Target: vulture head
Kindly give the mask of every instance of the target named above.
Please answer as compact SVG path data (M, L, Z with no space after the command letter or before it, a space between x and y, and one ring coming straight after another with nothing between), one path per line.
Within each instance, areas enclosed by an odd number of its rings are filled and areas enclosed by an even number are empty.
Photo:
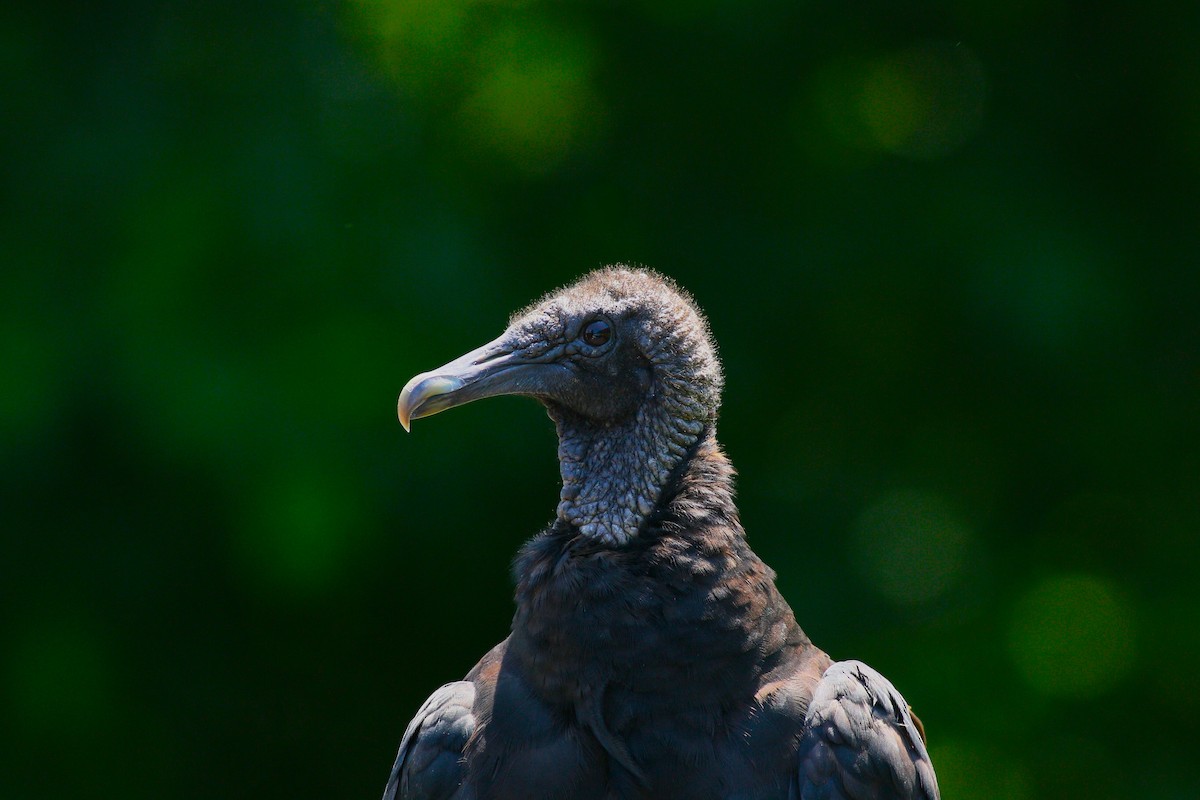
M707 324L692 299L669 280L650 271L620 267L601 268L515 314L503 335L437 369L412 377L398 399L398 417L407 431L412 421L485 397L510 394L529 396L542 402L557 425L563 486L558 509L559 518L599 542L618 546L634 537L654 508L672 472L716 420L722 383L721 369Z

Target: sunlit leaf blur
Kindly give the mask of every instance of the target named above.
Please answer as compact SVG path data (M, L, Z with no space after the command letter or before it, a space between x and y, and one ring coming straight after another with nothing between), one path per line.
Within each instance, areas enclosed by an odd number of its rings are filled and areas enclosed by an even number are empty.
M644 263L678 278L708 311L728 372L720 436L739 471L742 518L808 633L835 657L860 657L891 677L923 718L946 798L1197 798L1200 622L1200 10L1186 3L1106 4L1034 3L551 2L531 0L17 3L0 6L0 732L0 798L368 798L381 790L404 724L431 689L464 673L509 627L512 554L552 516L558 493L553 428L533 402L507 398L473 405L401 430L393 406L404 381L498 335L511 311L591 268L614 261Z

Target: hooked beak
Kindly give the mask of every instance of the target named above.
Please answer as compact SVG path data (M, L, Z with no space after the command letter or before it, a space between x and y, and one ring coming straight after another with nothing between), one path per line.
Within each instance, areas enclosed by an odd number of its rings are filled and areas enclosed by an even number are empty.
M551 388L550 373L556 365L539 360L531 360L505 343L506 336L497 339L437 369L416 375L405 385L398 399L397 410L399 421L406 431L410 430L412 420L433 415L447 409L480 399L499 395L514 394L539 397L547 395Z

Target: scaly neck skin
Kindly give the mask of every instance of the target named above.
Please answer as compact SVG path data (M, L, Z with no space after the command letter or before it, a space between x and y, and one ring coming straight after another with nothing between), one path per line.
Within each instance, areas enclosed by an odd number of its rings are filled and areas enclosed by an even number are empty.
M584 419L560 406L549 409L558 429L560 468L563 484L557 511L559 519L575 527L592 540L614 546L625 544L635 537L658 502L671 473L696 443L705 427L701 417L704 409L694 400L656 392L652 389L646 402L641 405L633 418L615 424L603 425Z

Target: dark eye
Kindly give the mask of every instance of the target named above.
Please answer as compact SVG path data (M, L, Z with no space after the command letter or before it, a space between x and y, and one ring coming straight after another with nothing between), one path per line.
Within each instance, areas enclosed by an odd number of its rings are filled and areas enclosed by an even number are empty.
M606 321L602 319L596 319L586 324L581 333L580 337L585 344L594 347L598 347L605 344L610 340L612 333L611 325Z

